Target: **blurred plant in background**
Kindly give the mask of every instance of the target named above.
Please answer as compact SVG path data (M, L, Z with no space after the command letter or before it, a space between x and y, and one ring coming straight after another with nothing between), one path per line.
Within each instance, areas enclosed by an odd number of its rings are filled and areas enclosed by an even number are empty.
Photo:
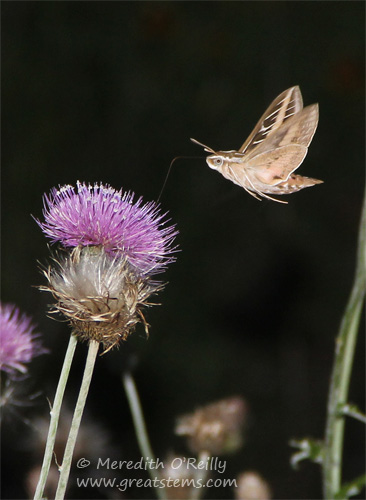
M114 471L102 470L97 469L98 460L118 456L111 443L111 438L106 428L97 423L95 420L90 418L86 412L83 420L83 424L80 429L77 442L75 448L72 462L73 468L71 474L72 483L75 483L75 476L83 477L83 470L77 467L77 462L88 457L90 465L85 472L85 477L92 476L96 478L102 476L108 479ZM32 424L34 431L31 436L27 445L32 451L31 463L34 465L27 471L26 484L28 498L33 498L41 471L41 465L47 439L49 424L49 419L45 417L39 417L32 420ZM47 498L55 498L59 477L58 463L62 456L66 444L73 415L68 402L66 402L59 420L58 430L54 447L54 460L51 465L45 488L44 495ZM76 488L72 488L69 494L77 496L77 492ZM91 494L90 489L85 489L85 494Z
M0 370L8 375L8 377L14 380L21 378L28 375L28 364L36 357L47 352L42 346L39 335L35 333L35 327L30 316L23 313L14 305L0 303Z
M0 303L0 376L1 394L0 398L1 420L6 412L12 413L15 407L28 406L37 395L29 393L29 387L24 386L24 381L29 375L30 364L34 358L40 355L50 352L43 347L38 333L31 317L26 314L21 312L15 305Z
M342 319L340 329L335 344L334 364L330 384L325 435L323 442L315 439L292 440L291 445L299 450L291 459L292 466L297 466L298 462L305 459L321 464L323 477L323 490L324 498L329 500L349 498L357 495L364 490L366 483L366 473L349 481L345 482L343 478L343 459L346 416L350 416L366 424L366 416L357 407L348 401L351 377L359 329L359 325L364 304L366 289L366 192L365 192L359 232L355 277L349 300Z
M240 397L234 397L219 401L198 409L193 413L179 417L175 430L176 435L186 436L188 448L194 453L209 455L219 455L225 453L235 452L242 445L242 430L247 412L244 400Z
M267 483L257 472L253 471L248 471L240 474L237 479L237 487L235 490L235 500L269 500L272 496L271 491Z

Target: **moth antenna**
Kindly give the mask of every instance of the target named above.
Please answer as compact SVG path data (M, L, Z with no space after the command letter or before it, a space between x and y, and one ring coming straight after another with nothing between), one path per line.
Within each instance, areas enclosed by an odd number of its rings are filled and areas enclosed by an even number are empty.
M191 141L200 146L204 148L205 151L211 153L216 154L216 150L215 152L213 149L206 145L198 141L193 138L190 138Z

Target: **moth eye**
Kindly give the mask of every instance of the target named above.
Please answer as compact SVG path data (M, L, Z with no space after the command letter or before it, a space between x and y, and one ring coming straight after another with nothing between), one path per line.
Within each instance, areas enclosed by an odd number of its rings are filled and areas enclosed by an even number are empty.
M215 166L218 167L220 167L223 163L223 159L221 158L215 158L213 161Z

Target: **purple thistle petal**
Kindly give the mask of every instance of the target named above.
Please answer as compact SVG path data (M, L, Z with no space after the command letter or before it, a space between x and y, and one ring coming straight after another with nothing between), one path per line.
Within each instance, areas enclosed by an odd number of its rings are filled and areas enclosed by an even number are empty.
M45 223L37 222L45 234L54 242L59 242L66 247L72 247L94 245L102 245L107 252L115 254L123 254L132 265L142 274L158 273L169 263L174 260L171 255L174 250L172 243L177 233L174 226L163 227L168 222L163 220L166 214L161 214L158 205L153 202L144 204L141 197L133 204L134 193L117 191L110 186L101 184L88 185L77 182L77 193L73 186L67 185L57 189L53 188L49 196L44 195L44 205L43 214L45 219Z
M0 369L6 372L12 377L19 373L26 374L27 370L25 364L30 362L34 357L47 352L36 339L38 335L34 335L34 326L30 317L20 313L19 309L13 305L7 304L0 304Z

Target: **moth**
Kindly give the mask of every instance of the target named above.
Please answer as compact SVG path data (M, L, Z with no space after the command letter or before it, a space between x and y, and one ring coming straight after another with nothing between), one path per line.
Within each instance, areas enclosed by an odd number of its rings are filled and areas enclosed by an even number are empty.
M209 167L220 172L223 176L240 186L257 199L261 201L261 197L282 203L288 203L268 195L278 195L289 194L323 182L317 179L301 176L293 173L304 160L317 127L319 116L318 104L313 104L303 108L302 95L298 86L294 86L281 93L271 104L260 119L250 135L239 150L217 151L191 138L193 142L203 147L206 152L213 153L205 159Z

